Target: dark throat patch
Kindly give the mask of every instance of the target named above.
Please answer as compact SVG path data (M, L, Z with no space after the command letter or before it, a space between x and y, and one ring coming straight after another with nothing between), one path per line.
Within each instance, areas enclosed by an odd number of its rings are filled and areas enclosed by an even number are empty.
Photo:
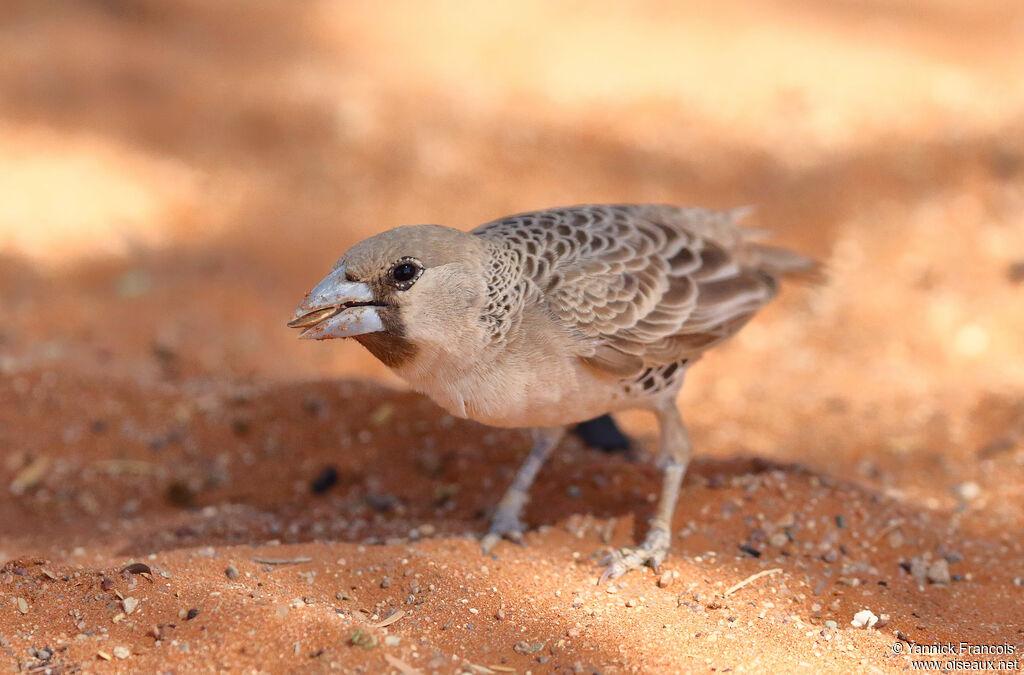
M388 304L380 307L378 311L384 330L379 332L354 336L354 338L376 358L389 368L397 368L412 359L418 351L416 345L405 337L405 327L401 319L398 307L393 304Z

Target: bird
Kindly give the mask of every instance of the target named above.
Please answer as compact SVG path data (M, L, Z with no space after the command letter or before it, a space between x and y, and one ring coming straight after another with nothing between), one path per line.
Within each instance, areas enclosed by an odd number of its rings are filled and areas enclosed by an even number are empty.
M606 414L634 408L654 412L658 428L658 452L663 473L661 494L643 541L611 551L601 562L601 582L649 565L656 571L669 553L672 518L693 448L675 400L688 370L705 352L734 335L778 293L781 277L817 278L822 267L812 257L760 243L763 233L739 224L750 209L716 210L655 204L590 204L526 212L491 221L470 231L439 225L404 225L378 233L351 246L301 302L287 326L301 330L301 339L353 338L406 382L453 415L501 428L530 429L533 445L498 505L480 545L487 554L504 538L522 543L525 528L521 515L533 482L569 426Z

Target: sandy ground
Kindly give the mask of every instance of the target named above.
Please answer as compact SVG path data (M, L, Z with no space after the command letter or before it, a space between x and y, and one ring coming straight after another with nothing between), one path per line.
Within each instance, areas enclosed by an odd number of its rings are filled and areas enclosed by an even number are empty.
M13 1L0 8L0 642L2 669L38 672L896 672L933 658L912 653L946 642L1011 654L955 654L962 662L1019 661L1024 647L1024 127L1024 11L1012 0L812 3L799 0L729 0L712 10L682 9L674 3L388 3ZM679 402L699 448L676 513L674 548L660 575L644 571L598 587L597 553L642 537L660 480L652 465L566 442L539 479L528 512L527 547L505 544L483 557L474 539L528 447L526 435L453 419L394 379L354 344L297 342L284 325L296 303L349 243L408 221L467 227L510 212L602 200L756 206L755 224L775 231L777 241L826 259L832 276L825 287L792 287L734 340L697 365ZM621 421L640 447L652 447L652 420L627 414ZM881 618L870 630L850 623L865 608Z

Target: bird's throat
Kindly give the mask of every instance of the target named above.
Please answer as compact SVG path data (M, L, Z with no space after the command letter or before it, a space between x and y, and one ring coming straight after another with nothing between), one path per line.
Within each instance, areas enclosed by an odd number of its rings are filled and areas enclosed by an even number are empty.
M415 344L403 337L384 331L360 335L353 337L362 345L376 358L389 368L396 369L408 363L415 357L418 350Z

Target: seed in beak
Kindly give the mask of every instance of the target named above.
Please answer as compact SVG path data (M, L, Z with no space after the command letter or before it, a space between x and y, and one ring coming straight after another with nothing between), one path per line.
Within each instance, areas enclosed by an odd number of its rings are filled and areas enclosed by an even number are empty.
M327 319L341 311L342 307L330 307L312 312L299 317L291 321L287 325L291 328L303 328L315 325Z

